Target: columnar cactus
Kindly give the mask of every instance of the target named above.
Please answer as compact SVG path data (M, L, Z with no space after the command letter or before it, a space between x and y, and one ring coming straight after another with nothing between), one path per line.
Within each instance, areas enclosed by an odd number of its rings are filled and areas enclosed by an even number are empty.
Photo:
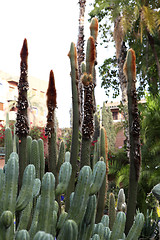
M128 199L127 210L126 233L128 233L129 230L133 223L136 206L138 181L140 172L141 159L140 146L140 138L139 140L140 132L140 126L138 109L137 104L136 82L136 66L135 59L136 59L134 50L133 49L129 49L127 54L126 61L124 65L124 72L126 76L128 84L127 95L128 93L128 105L129 127L129 137L130 147L129 151L130 165L129 189Z
M48 134L48 147L49 157L48 161L49 171L51 171L54 175L57 180L56 164L57 162L57 153L56 140L56 136L55 117L55 109L57 106L56 96L57 96L56 92L54 76L52 69L50 72L49 83L46 95L47 95L47 105L48 111L47 120L47 124L45 130L47 136Z
M109 226L111 230L112 230L114 222L115 222L116 215L115 204L115 198L113 193L110 193L109 198Z
M96 55L95 52L95 44L94 39L92 36L88 39L87 43L86 58L86 72L84 72L81 79L84 86L84 114L82 128L82 135L81 164L81 168L85 165L90 165L90 152L91 138L94 131L93 118L93 88L94 90L93 78L92 74Z
M94 17L95 18L92 18L90 26L90 35L94 38L95 44L95 50L97 45L98 28L98 19ZM92 73L93 77L94 89L96 86L96 71L95 67L97 64L97 50L96 52L96 58L94 64L93 71ZM93 90L93 100L94 112L96 112L96 101L95 97L94 92Z
M11 127L7 127L5 130L5 164L6 164L9 158L9 157L13 150L13 143L12 136L12 132L10 128Z
M74 43L71 43L70 50L68 55L70 59L71 69L72 97L73 120L72 133L71 153L70 158L70 162L72 166L72 173L70 182L68 187L66 201L66 208L68 211L69 207L69 198L72 191L74 191L74 187L76 174L77 170L77 162L79 150L79 126L80 122L79 109L79 105L78 80L78 76L77 57L77 53L76 48Z
M104 177L104 179L98 194L97 212L96 219L96 223L99 222L103 215L104 210L105 206L106 195L108 184L108 180L107 176L108 170L108 148L107 143L106 132L104 128L102 127L100 131L100 156L103 157L104 162L106 166L106 173Z
M16 131L15 129L16 134L19 138L19 185L19 189L21 188L22 182L22 178L24 170L27 165L26 146L26 138L29 132L29 128L27 112L28 104L27 96L27 92L29 87L28 82L28 50L27 41L25 38L24 40L20 55L21 56L20 71L21 71L20 76L18 87L19 95L18 97L17 108L18 109L17 114L16 125L15 123Z

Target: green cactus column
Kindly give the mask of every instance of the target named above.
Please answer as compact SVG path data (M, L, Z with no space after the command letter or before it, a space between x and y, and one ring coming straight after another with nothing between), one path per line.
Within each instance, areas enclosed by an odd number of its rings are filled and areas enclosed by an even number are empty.
M100 137L100 156L103 157L104 163L105 161L106 169L106 173L101 187L98 194L97 210L96 219L96 223L100 222L101 219L103 215L105 206L106 199L106 195L108 187L108 175L107 175L109 170L108 169L108 156L107 158L108 152L107 137L105 129L102 127L101 126Z
M27 96L27 92L29 87L28 82L28 50L27 41L25 38L24 40L20 55L21 59L20 68L20 77L18 87L19 96L18 97L17 109L18 109L17 113L17 117L15 126L16 128L15 130L16 134L19 138L19 190L21 187L22 183L22 179L24 170L27 165L26 145L27 140L27 136L29 132L29 128L27 112L28 104Z
M66 203L66 208L68 211L69 207L69 199L71 192L74 192L75 178L77 170L77 164L79 149L79 119L80 121L79 112L79 106L78 87L78 77L77 58L77 53L76 48L74 43L71 43L70 50L69 54L68 55L70 59L71 68L71 72L72 90L72 100L73 118L72 135L71 154L70 158L70 162L72 166L72 173L68 188L67 192Z
M56 169L57 157L56 138L55 118L55 109L57 105L56 98L56 92L54 76L52 69L50 72L49 83L46 95L47 95L47 105L48 111L47 120L47 124L45 130L46 135L48 135L48 148L49 156L48 163L49 171L51 171L54 175L57 180L57 173Z
M90 36L87 42L86 61L86 72L84 72L82 77L81 79L84 86L84 114L82 128L82 138L81 157L81 168L85 165L90 165L90 152L91 138L94 131L93 120L93 113L94 109L93 104L93 92L94 86L92 72L93 74L93 69L96 55L95 48L95 44L94 37Z
M129 151L130 165L129 188L128 195L127 207L126 226L125 230L126 234L128 233L133 223L136 208L137 194L138 181L139 177L140 169L141 156L140 149L140 140L139 142L140 129L139 116L137 104L136 83L136 66L135 59L136 59L134 50L133 49L129 49L124 66L124 72L126 76L128 84L127 95L128 93L128 104L129 126L129 137L130 147Z
M97 44L98 28L98 19L94 17L95 18L92 18L90 26L90 35L94 38L95 44L96 58L94 62L93 72L92 73L93 77L94 89L96 86L96 71L95 67L97 64L97 52L96 50ZM96 112L96 101L94 91L93 92L93 99L94 105L93 103L94 107L94 112Z

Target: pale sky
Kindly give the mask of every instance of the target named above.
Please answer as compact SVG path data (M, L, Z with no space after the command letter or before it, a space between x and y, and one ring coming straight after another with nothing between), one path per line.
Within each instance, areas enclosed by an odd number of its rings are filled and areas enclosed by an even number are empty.
M57 116L60 127L70 127L70 121L69 110L72 104L70 70L70 62L67 55L69 51L71 42L77 44L78 32L78 25L79 9L78 0L60 0L62 1L54 0L5 0L0 2L0 30L1 34L0 41L0 70L19 77L20 71L20 52L24 38L27 38L29 54L28 59L28 74L35 77L48 81L49 79L49 73L52 68L54 73L57 92ZM96 90L96 95L97 105L102 106L104 100L108 100L105 94L105 90L100 88L101 83L99 77L97 76L98 80ZM87 13L89 4L93 2L92 0L88 0L87 2L85 24L85 39L89 38L89 26ZM104 58L109 56L109 49L101 49L100 51L103 56L98 55L98 63L101 64Z

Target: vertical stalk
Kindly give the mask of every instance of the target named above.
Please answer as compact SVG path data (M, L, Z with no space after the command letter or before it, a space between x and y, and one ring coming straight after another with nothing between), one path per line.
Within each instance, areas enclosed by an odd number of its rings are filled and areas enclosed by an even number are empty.
M95 44L94 37L90 36L87 42L86 61L86 72L84 72L82 77L81 79L84 86L84 114L82 128L82 138L81 157L81 168L85 165L90 165L90 152L91 138L94 131L93 120L93 113L94 109L93 104L93 91L94 87L93 80L93 69L96 56L95 48Z
M56 140L56 136L55 117L55 108L57 107L56 96L57 96L56 92L54 76L53 72L51 69L49 79L49 83L46 95L47 95L47 105L48 111L47 120L47 124L45 130L46 135L48 135L48 148L49 156L48 163L49 171L53 173L57 181L57 173L56 169L57 159L57 151Z
M78 69L79 79L81 78L82 73L81 69L81 65L84 60L85 56L84 51L84 19L86 3L86 0L79 0L79 24L78 29L79 29L77 45L77 55ZM80 124L81 126L83 115L83 86L81 81L79 80L78 80L79 96L79 109L80 116L79 118Z
M76 48L74 43L71 43L70 50L69 54L68 55L70 59L71 69L71 73L72 93L72 103L73 115L73 119L72 124L73 122L72 131L72 136L71 153L70 162L72 166L72 172L69 184L67 191L66 202L66 208L68 211L69 207L69 198L72 191L74 191L75 182L75 178L77 170L77 164L79 149L79 118L80 120L79 111L79 107L78 88L78 78L77 59L77 53Z
M16 134L19 138L19 186L19 190L21 187L22 183L22 179L24 170L27 165L26 146L27 136L29 132L29 128L27 112L28 104L27 96L27 92L29 87L28 82L28 50L27 41L25 38L24 40L20 55L21 59L20 68L20 77L18 87L19 94L18 98L17 109L18 109L17 113L17 117L15 126L16 128L15 130Z
M137 104L136 82L136 74L135 53L133 49L130 49L127 54L126 61L124 65L124 72L126 76L128 83L128 87L127 91L128 97L128 104L129 126L129 135L130 147L129 151L130 165L129 185L128 196L127 209L126 224L125 233L127 234L133 223L136 208L137 194L138 181L139 177L140 169L141 156L140 149L140 139L139 141L140 129L139 116Z

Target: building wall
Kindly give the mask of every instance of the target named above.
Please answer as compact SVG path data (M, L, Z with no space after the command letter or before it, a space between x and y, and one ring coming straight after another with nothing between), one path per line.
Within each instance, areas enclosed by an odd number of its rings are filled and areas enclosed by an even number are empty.
M119 123L124 121L124 118L122 113L120 113L119 108L120 102L107 102L106 105L106 107L109 107L112 113L113 118L113 122L114 124ZM115 147L116 149L121 148L124 146L124 142L125 138L123 129L120 129L117 134L116 137Z
M28 75L29 89L28 93L28 97L29 105L32 106L28 108L29 118L29 122L33 125L44 126L46 123L47 108L46 107L46 91L48 86L48 82ZM5 122L6 116L6 114L9 110L9 119L12 120L16 120L16 102L18 98L18 91L17 84L18 86L19 77L17 76L13 76L9 74L2 71L0 71L0 122ZM10 109L11 105L13 106L13 102L14 104L14 108Z

